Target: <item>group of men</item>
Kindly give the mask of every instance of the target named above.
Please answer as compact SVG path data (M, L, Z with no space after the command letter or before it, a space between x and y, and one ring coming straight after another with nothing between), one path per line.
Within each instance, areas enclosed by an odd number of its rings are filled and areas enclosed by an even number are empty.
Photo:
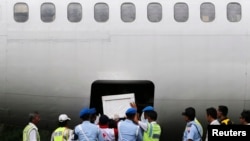
M160 125L156 123L157 117L157 113L152 106L145 107L142 111L141 120L139 120L139 114L137 111L137 107L135 103L130 103L131 107L127 109L125 113L127 117L123 120L117 121L116 128L112 128L107 124L110 120L107 115L103 115L99 118L98 123L96 122L95 109L83 108L80 112L79 116L82 120L82 123L76 126L73 130L68 127L68 123L71 119L65 114L61 114L58 119L59 127L52 133L51 137L51 141L71 141L75 140L80 141L124 141L159 141L161 133L161 129ZM30 118L29 123L25 128L23 132L23 141L40 141L40 137L36 125L40 121L40 117L39 113L35 112L35 113L30 114Z
M185 109L185 110L182 114L184 118L185 121L187 122L186 127L184 131L183 137L183 141L202 141L203 132L203 128L202 126L196 117L196 113L194 108L193 107L189 107ZM224 105L220 105L216 110L214 107L207 108L206 111L206 118L210 126L211 125L231 125L234 123L227 117L228 111L228 107ZM245 125L250 125L250 110L243 110L240 117L240 124ZM206 135L205 141L208 141L208 132Z
M142 111L141 115L140 120L138 115L137 107L135 103L130 103L131 107L126 110L126 119L124 120L117 121L116 126L111 128L108 124L109 120L110 120L108 116L102 115L99 119L97 124L96 119L95 108L83 108L80 112L79 117L82 119L82 123L76 126L74 130L73 130L68 127L68 123L71 119L65 114L61 114L58 119L59 127L53 132L51 137L51 141L70 141L74 140L83 141L124 141L159 141L161 134L161 129L160 125L156 122L157 118L157 113L152 106L146 106ZM194 107L188 107L182 114L186 123L186 127L183 134L183 141L201 141L203 134L203 128L202 126L196 117L196 113ZM212 107L206 109L206 119L210 125L229 125L234 123L227 117L228 111L227 106L221 105L216 109ZM24 128L23 133L23 141L40 141L40 137L38 131L37 125L40 120L40 116L38 112L34 112L29 115L29 124ZM240 123L244 125L250 125L250 110L243 110L240 117ZM207 141L207 133L205 141Z

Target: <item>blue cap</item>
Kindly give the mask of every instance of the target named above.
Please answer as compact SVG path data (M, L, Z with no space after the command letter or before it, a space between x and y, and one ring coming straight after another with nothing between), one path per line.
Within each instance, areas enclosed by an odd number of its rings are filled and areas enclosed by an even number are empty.
M154 108L152 106L149 106L145 107L142 111L142 112L149 111L154 111Z
M136 114L137 110L134 108L129 108L126 112L126 114Z
M83 108L80 112L80 118L85 115L90 114L90 112L89 108Z
M95 114L96 113L96 109L94 108L90 108L89 110L90 114Z

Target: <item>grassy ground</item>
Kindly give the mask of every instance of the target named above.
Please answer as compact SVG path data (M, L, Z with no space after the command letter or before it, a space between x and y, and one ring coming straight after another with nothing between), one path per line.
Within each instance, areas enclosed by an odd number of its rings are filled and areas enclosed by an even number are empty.
M22 141L22 134L24 127L19 127L10 125L6 125L0 124L0 141ZM44 130L40 129L39 128L39 132L41 140L42 141L50 141L51 132L49 131Z

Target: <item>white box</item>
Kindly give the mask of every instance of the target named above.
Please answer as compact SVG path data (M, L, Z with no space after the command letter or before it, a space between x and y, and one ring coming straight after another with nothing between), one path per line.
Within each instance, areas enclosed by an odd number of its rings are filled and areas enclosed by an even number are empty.
M120 119L121 118L125 117L125 113L127 109L131 107L130 104L130 103L135 101L134 94L135 93L128 93L128 94L110 95L106 96L102 96L103 110L104 114L108 116L110 118L117 118L118 115Z

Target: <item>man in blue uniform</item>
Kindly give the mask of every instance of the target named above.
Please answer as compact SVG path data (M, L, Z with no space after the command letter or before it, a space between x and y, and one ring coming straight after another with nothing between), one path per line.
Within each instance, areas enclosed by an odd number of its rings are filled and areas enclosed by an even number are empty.
M136 124L133 121L134 117L135 118L137 111L135 108L129 108L128 110L127 108L126 115L126 119L124 121L120 121L118 124L118 141L142 141L142 135L140 131L140 127Z
M193 107L189 107L187 108L186 108L184 112L182 114L184 118L185 121L187 122L185 130L183 136L183 141L202 141L202 132L203 130L201 124L198 124L195 120L196 115L195 110Z
M74 132L74 137L75 141L77 139L80 141L103 141L103 139L100 130L98 126L90 122L90 110L87 108L83 108L80 112L80 117L83 121L83 122L75 127Z

